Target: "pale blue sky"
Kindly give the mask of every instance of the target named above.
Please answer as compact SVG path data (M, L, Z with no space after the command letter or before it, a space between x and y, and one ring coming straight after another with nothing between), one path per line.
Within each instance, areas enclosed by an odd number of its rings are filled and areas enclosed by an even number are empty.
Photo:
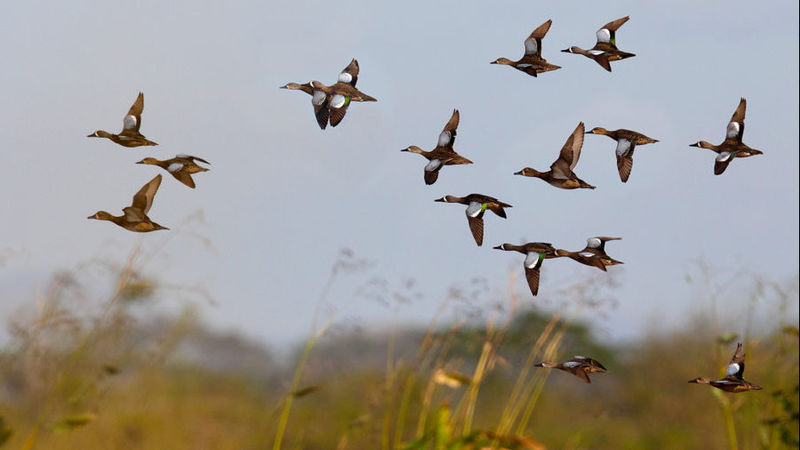
M202 308L208 322L276 342L305 334L317 296L342 246L377 262L376 272L395 283L413 277L427 298L403 309L403 319L428 321L449 286L480 275L501 292L509 269L521 271L522 256L491 250L492 245L527 238L577 250L591 234L625 237L607 248L611 255L626 262L618 274L620 306L605 323L611 337L633 335L656 316L676 324L695 298L683 280L695 258L724 269L745 269L782 281L798 272L798 5L794 2L605 2L602 9L561 2L311 2L68 2L38 2L11 2L0 6L0 44L5 63L0 75L0 146L4 155L0 201L4 208L0 251L21 251L0 266L0 318L33 299L51 273L98 257L121 261L138 242L146 249L165 247L147 271L172 283L205 286L218 304ZM579 120L589 127L632 128L662 141L637 150L631 181L620 184L614 161L614 142L602 136L587 136L577 173L597 190L564 191L512 173L526 166L547 168ZM147 155L166 159L178 153L194 154L212 162L211 172L196 175L197 189L192 191L166 175L149 216L174 231L141 235L85 218L100 208L116 214L158 170L133 164ZM380 101L353 105L341 126L321 132L315 123L308 95L277 89L288 81L330 83L353 56L360 61L359 87ZM719 143L740 97L748 98L745 142L766 155L733 162L723 176L713 176L713 152L687 147L699 139ZM433 187L422 182L423 157L398 152L409 145L432 148L453 107L462 113L455 149L476 164L445 168ZM464 195L475 191L512 203L507 220L487 216L484 248L474 246L461 207L432 202L445 194ZM632 18L616 35L620 48L638 54L606 72L587 58L559 52L570 45L590 47L599 26L627 14ZM512 69L488 64L497 57L520 58L525 36L548 18L554 22L543 44L543 56L563 69L533 78ZM146 93L141 131L159 147L131 149L85 136L96 129L118 132L123 116L139 91ZM594 270L559 260L546 262L539 297L544 298ZM373 324L389 321L393 314L370 304L350 312ZM206 223L190 228L212 242L209 248L178 224L200 210ZM162 302L178 302L166 292ZM520 275L519 291L528 294Z

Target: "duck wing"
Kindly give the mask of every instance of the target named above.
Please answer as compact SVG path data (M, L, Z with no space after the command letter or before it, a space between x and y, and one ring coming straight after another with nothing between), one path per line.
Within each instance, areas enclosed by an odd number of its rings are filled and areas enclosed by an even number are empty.
M538 292L540 276L540 269L545 258L544 252L533 251L528 253L524 262L523 265L526 278L529 288L533 296L537 296Z
M745 354L743 351L743 347L741 342L737 344L737 348L734 354L731 359L729 364L726 370L726 378L731 377L735 379L742 380L744 370L745 366Z
M636 144L635 139L633 142L626 139L619 139L616 152L617 166L621 181L625 183L628 179L632 170L633 158L632 160Z
M134 195L131 207L132 208L141 210L144 215L148 213L152 205L154 197L161 183L162 179L161 174L159 174L146 184ZM126 215L128 214L126 210Z
M140 92L123 120L123 130L118 134L129 136L138 136L141 123L141 115L143 111L143 93Z
M579 160L584 140L584 134L585 128L583 122L580 122L576 128L567 140L560 152L559 159L564 161L569 168L570 171L574 170Z
M356 59L352 59L348 66L339 74L338 79L339 82L348 83L355 88L358 77L359 71L359 67L358 63Z
M484 232L483 211L475 217L470 216L468 211L466 215L467 216L469 227L475 241L478 246L481 246L483 241Z
M173 177L187 186L193 189L196 187L192 177L188 170L181 168L181 169L171 173Z
M525 55L534 55L541 58L541 41L549 30L553 20L548 20L535 29L524 42L525 50Z
M723 144L741 144L745 123L744 125L746 110L746 99L741 97L740 102L732 116L730 121L727 126L726 133L726 138Z
M316 120L321 129L325 129L328 123L329 117L329 107L330 97L326 92L317 89L312 91L312 103Z
M201 158L195 156L184 154L179 154L175 156L177 157L175 158L183 158L188 159L192 161L199 161L206 164L212 164L207 161Z
M337 126L343 119L351 102L351 97L340 94L334 94L331 99L329 105L330 123L332 127Z
M582 366L577 367L565 369L566 370L587 383L591 384L591 381L586 371L586 368Z
M722 151L715 159L714 172L715 175L720 175L725 171L727 167L734 158L730 152L726 151Z
M439 136L437 144L437 148L446 148L452 151L460 118L459 110L454 109L450 119L443 129Z
M621 27L625 23L629 20L630 16L626 16L610 22L601 27L596 33L597 40L597 44L608 44L616 49L615 33L617 29Z

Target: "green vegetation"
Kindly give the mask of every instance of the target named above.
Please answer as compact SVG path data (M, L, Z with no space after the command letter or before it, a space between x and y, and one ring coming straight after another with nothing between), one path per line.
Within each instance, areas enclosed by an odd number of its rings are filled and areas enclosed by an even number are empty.
M286 362L275 361L267 350L238 337L206 331L192 308L170 321L143 313L152 297L171 294L154 280L136 273L136 252L115 277L115 286L107 302L88 302L84 288L74 274L59 274L29 316L21 314L10 324L11 342L0 354L0 446L19 448L103 448L203 448L226 449L269 448L403 449L558 448L708 448L777 449L798 447L798 327L785 312L797 301L797 279L784 284L753 280L752 298L725 299L727 317L716 317L720 295L708 282L700 283L699 304L711 309L710 315L698 314L667 333L653 333L634 342L611 345L597 338L586 324L572 320L578 313L603 308L592 280L564 291L564 303L549 311L516 307L521 302L512 289L501 300L506 309L484 308L481 320L443 318L465 297L489 305L488 292L451 293L426 329L396 328L390 332L327 333L338 316L321 317L333 302L343 310L356 299L329 299L330 288L343 276L357 276L366 263L345 252L320 295L307 342ZM707 386L686 383L694 377L722 375L738 339L745 343L748 380L763 386L765 390L732 395ZM590 385L566 373L533 367L536 362L567 358L583 353L601 361L610 372L593 375ZM769 318L762 324L749 319L756 308Z

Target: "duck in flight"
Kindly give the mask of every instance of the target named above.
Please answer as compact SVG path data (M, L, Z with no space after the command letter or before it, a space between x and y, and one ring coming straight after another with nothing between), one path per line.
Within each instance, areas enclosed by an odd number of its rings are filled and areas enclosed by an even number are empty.
M544 259L550 259L562 256L550 243L538 242L530 242L522 245L517 245L506 243L493 247L495 249L507 251L515 251L526 255L523 265L524 271L529 288L533 296L538 295L540 276L540 270L543 263Z
M524 42L525 52L522 58L517 61L514 61L501 57L490 63L493 64L508 65L528 74L535 77L540 73L556 70L562 67L554 65L547 62L541 55L542 47L542 41L552 24L552 20L548 20L535 29Z
M478 246L482 245L484 233L484 226L483 219L484 213L488 210L503 218L507 218L504 208L510 208L512 206L487 195L473 193L463 197L448 195L435 200L436 202L457 203L467 205L466 214L468 220L468 224L474 239Z
M157 230L168 229L152 221L147 215L152 205L156 193L163 178L159 174L146 184L135 194L131 205L122 209L124 213L122 216L114 216L105 211L99 211L93 215L89 216L88 219L106 220L110 221L128 230L138 232L149 232Z
M561 149L559 156L551 165L549 171L545 172L541 172L529 167L524 168L514 174L530 177L536 177L541 179L553 186L564 189L570 189L583 188L592 189L596 188L577 177L573 170L577 164L580 156L584 140L584 125L581 121Z
M606 373L607 369L599 362L591 358L576 355L571 359L563 363L549 362L542 362L535 365L536 367L553 368L561 370L572 374L581 379L587 383L591 383L589 376L590 373Z
M453 147L460 116L458 110L454 110L450 119L439 136L437 145L432 151L426 151L416 146L410 146L405 149L401 150L422 155L430 162L424 167L424 180L427 185L431 185L437 180L440 169L446 165L472 164L472 161L456 153Z
M718 380L713 380L703 377L695 378L688 383L703 384L707 384L727 392L738 393L753 390L762 390L761 386L755 385L743 379L743 374L745 367L745 354L742 348L742 343L738 343L737 348L726 369L726 376Z
M606 70L611 72L610 62L624 59L635 56L635 54L618 50L616 43L616 30L629 20L629 15L610 22L601 27L596 33L597 42L591 49L587 50L581 48L577 46L573 46L561 51L569 53L579 54L593 60Z
M746 109L746 102L745 98L741 98L739 104L726 128L726 139L718 147L705 141L699 141L689 146L712 150L718 154L715 160L714 175L721 175L734 158L743 158L763 154L762 151L751 148L742 142Z
M145 164L158 166L168 171L174 178L191 188L195 189L195 183L191 175L195 173L204 172L210 170L195 163L197 161L207 164L211 164L201 158L184 154L178 154L173 158L161 161L151 157L145 158L136 164Z
M143 94L141 91L123 119L123 129L117 134L112 134L102 130L98 130L86 137L94 137L107 138L116 143L125 147L154 146L159 144L149 140L139 132L141 124L141 115L143 111Z
M621 129L610 131L601 127L596 127L586 133L588 134L595 134L608 136L617 142L616 155L618 172L621 180L624 183L628 181L632 168L634 151L637 145L642 145L660 142L658 140L650 138L640 133L625 129Z

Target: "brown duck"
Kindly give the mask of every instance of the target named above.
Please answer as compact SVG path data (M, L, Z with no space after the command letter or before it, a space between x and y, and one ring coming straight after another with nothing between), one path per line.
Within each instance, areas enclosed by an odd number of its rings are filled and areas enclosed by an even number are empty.
M610 62L624 59L635 56L635 54L622 51L617 48L616 41L616 30L629 20L629 16L627 16L608 23L600 28L596 33L597 42L590 50L585 50L577 46L573 46L561 51L575 54L579 54L593 60L606 70L611 72Z
M726 369L726 375L723 379L717 380L713 380L703 377L697 378L689 381L689 383L704 384L708 384L716 388L723 390L727 392L736 393L754 390L761 390L762 387L748 382L743 379L743 374L745 366L745 355L742 349L742 343L738 343L737 348L729 364Z
M505 243L492 248L507 251L515 251L526 255L523 265L524 271L529 288L534 297L538 294L540 275L540 270L543 263L544 259L550 259L562 256L558 252L550 243L538 242L532 242L521 245L517 245Z
M605 251L605 243L609 241L620 240L623 238L615 237L595 236L597 237L591 237L587 239L587 244L584 249L578 252L585 255L593 254L600 258L602 262L605 266L623 264L623 262L614 259L607 255Z
M584 125L581 121L561 149L559 157L551 164L549 172L539 172L529 166L514 174L530 177L535 177L540 178L553 186L564 189L570 189L583 188L594 189L595 187L578 178L573 171L579 159L584 139Z
M763 154L762 151L751 148L742 142L746 109L746 100L741 98L740 103L731 118L726 130L726 139L718 146L713 145L705 141L700 141L689 146L713 150L720 155L715 158L714 174L718 175L722 174L733 159L753 156Z
M127 147L150 146L154 146L158 144L147 139L139 131L141 124L141 115L143 111L143 93L140 92L123 120L123 130L118 134L112 134L102 130L98 130L86 137L94 137L107 138L120 145Z
M454 110L450 119L439 136L437 146L431 151L426 151L416 146L410 146L400 151L405 151L420 154L430 161L424 168L424 180L427 185L431 185L437 180L440 169L446 165L472 164L472 161L463 157L454 151L453 146L455 139L460 116L458 110Z
M617 141L616 155L618 171L622 182L627 182L632 169L634 151L637 145L644 145L659 142L658 140L650 138L640 133L631 130L621 129L610 131L601 127L595 127L586 134L598 134L607 136Z
M148 157L136 163L141 164L155 165L168 171L173 177L187 186L194 189L196 185L191 176L194 173L204 172L210 170L196 164L195 161L199 161L206 164L211 164L201 158L184 154L178 154L173 158L166 160L160 161L154 158Z
M476 243L478 246L482 246L484 231L483 216L486 210L490 210L500 217L507 218L504 208L509 208L513 206L486 195L473 193L463 197L448 195L435 200L436 202L457 203L467 205L466 214L469 226Z
M93 215L88 217L88 219L108 220L128 230L138 232L148 232L158 230L169 229L151 221L147 215L152 205L154 197L160 185L162 178L160 174L142 187L133 197L132 205L124 208L122 216L114 216L105 211L99 211Z
M562 67L548 63L541 55L542 41L552 24L552 20L548 20L535 29L524 42L525 52L522 58L517 61L513 61L502 57L495 60L491 64L509 65L536 78L539 73L560 69Z
M568 361L562 363L550 362L542 362L535 365L536 367L551 368L559 369L572 374L581 379L587 383L592 383L588 375L591 373L606 373L607 369L599 362L591 358L576 355Z

